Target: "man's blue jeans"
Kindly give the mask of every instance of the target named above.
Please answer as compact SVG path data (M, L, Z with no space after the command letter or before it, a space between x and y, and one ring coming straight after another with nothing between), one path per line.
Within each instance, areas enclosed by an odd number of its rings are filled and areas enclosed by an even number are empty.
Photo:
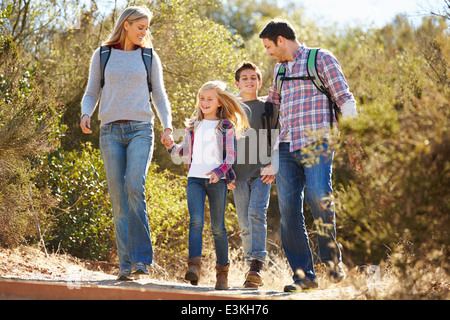
M121 270L130 268L135 262L141 262L152 266L153 254L148 221L145 194L145 183L153 151L153 132L152 123L132 121L127 123L111 123L100 127L100 147L106 173L108 188L113 209L116 241L119 260Z
M241 230L241 236L244 253L244 257L247 264L250 264L251 260L256 259L260 261L265 261L267 256L266 246L267 230L267 210L269 203L271 184L263 183L260 177L242 180L236 180L235 183L236 188L233 191L239 225Z
M220 179L217 183L210 184L209 179L189 177L187 188L187 199L190 218L189 229L189 258L201 257L202 253L202 238L204 223L204 216L206 196L208 195L210 211L211 226L216 252L216 263L221 266L228 266L228 243L227 232L225 226L225 210L227 191L227 186L224 179Z
M304 155L301 150L289 152L289 143L281 143L279 149L279 169L276 175L276 182L281 218L281 231L282 245L290 265L294 273L294 281L302 279L297 270L303 271L306 277L312 280L316 277L314 270L314 263L303 215L303 198L310 206L317 230L319 258L324 263L332 262L335 266L341 259L341 253L336 241L336 237L334 203L323 199L332 195L332 167L333 151L328 154L321 153L319 163L309 167L303 163L308 155Z

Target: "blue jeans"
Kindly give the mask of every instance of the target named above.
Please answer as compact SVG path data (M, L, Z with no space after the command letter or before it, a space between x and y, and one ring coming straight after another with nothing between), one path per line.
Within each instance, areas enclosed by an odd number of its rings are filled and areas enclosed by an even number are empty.
M121 270L130 268L135 262L141 262L152 266L153 254L148 221L145 194L145 183L153 151L153 132L152 123L132 121L127 123L111 123L100 127L100 147L106 173L109 193L114 214L113 218L115 227L116 242L120 266Z
M289 152L289 143L281 143L279 149L279 169L276 175L276 182L281 218L281 233L282 245L290 265L294 273L294 281L302 279L296 271L301 269L310 280L315 279L314 264L304 219L303 210L303 198L309 204L318 232L318 255L322 262L326 263L331 262L335 264L341 261L341 253L336 241L334 202L327 203L324 199L332 194L332 166L333 152L327 155L322 153L320 157L320 162L312 166L306 166L302 162L308 155L302 155L301 150Z
M189 229L189 258L201 257L202 253L202 237L204 222L204 216L206 196L208 196L210 209L211 227L214 240L216 255L216 263L221 266L228 266L228 243L227 232L225 226L225 210L227 191L227 187L225 180L221 179L216 183L210 185L209 179L189 177L187 187L187 199L190 218Z
M244 257L247 264L250 264L250 261L256 259L260 261L265 261L267 256L266 246L267 230L266 213L269 203L271 184L262 183L261 177L242 180L236 180L235 183L236 188L233 191L239 225L241 230L241 236L244 253Z

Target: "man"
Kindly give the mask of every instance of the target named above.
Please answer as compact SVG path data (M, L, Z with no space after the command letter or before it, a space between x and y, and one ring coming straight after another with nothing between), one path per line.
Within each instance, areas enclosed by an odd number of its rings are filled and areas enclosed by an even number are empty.
M266 105L264 101L258 98L258 91L262 84L262 77L260 69L254 63L243 61L235 72L235 84L240 90L242 101L247 107L250 128L237 142L237 160L233 167L236 174L235 184L228 187L233 190L240 229L245 261L250 268L245 277L244 288L255 289L263 285L262 272L267 256L266 245L267 229L266 214L269 203L271 184L275 178L270 160L270 149L268 141L268 134L261 129L275 129L276 123L276 117L269 118L269 128L264 128L267 124L265 115Z
M274 19L262 31L259 36L262 40L267 54L275 58L278 63L275 68L274 85L270 88L268 100L279 106L281 127L278 139L274 147L279 152L279 167L276 176L277 191L281 217L281 235L283 248L294 274L294 284L284 286L285 292L318 288L314 267L314 263L303 216L303 198L309 204L316 224L320 226L318 237L319 257L328 267L330 278L336 282L340 281L346 276L341 264L341 253L336 241L334 202L324 200L332 195L332 165L333 151L329 150L326 139L330 133L330 121L335 121L335 117L330 119L329 99L316 88L312 81L299 78L307 76L307 61L310 48L298 41L294 29L290 23L284 20ZM341 111L344 118L356 116L356 102L349 88L337 59L327 50L319 50L316 66L318 74ZM311 162L304 149L320 150L320 158L318 163ZM277 77L280 66L284 66L287 70L279 93ZM318 140L317 133L324 139L322 144Z

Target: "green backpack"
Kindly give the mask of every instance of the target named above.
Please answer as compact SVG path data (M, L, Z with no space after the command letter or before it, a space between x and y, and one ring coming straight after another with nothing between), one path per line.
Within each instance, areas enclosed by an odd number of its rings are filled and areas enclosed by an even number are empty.
M144 64L146 68L147 76L148 88L150 93L152 92L151 77L151 73L152 53L152 49L150 48L141 48L142 52L142 57ZM109 59L111 52L111 46L101 46L100 49L100 54L101 76L101 85L102 89L105 83L105 69Z
M333 127L333 115L335 115L337 120L341 112L339 108L328 91L320 78L318 74L317 67L317 60L318 52L321 48L312 48L310 51L308 56L307 67L308 76L304 77L286 77L285 75L286 71L283 65L280 66L276 79L277 87L280 98L280 104L281 102L281 89L284 81L300 80L305 81L312 81L318 90L327 96L329 102L330 118L330 126Z

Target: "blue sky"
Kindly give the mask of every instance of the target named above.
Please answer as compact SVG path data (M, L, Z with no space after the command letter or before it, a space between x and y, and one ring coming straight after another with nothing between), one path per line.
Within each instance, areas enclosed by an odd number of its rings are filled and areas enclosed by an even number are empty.
M416 25L420 24L421 18L424 14L428 14L432 10L438 11L443 9L445 5L443 0L279 0L281 4L286 3L292 3L305 9L305 13L308 17L316 20L319 26L329 26L337 23L339 27L354 26L358 26L380 28L392 21L395 16L400 13L406 14L411 22ZM114 0L96 0L97 4L101 7L110 8L114 6ZM118 0L119 5L125 5L126 1L122 0ZM83 0L80 3L90 4L90 0Z
M395 16L400 13L404 13L413 24L419 24L423 15L428 13L433 10L438 11L444 8L444 0L297 0L293 3L297 3L305 9L305 13L308 17L313 18L318 22L319 26L323 26L332 25L336 22L340 27L349 26L362 25L368 27L380 28L392 21ZM289 0L282 0L282 2L293 2Z

